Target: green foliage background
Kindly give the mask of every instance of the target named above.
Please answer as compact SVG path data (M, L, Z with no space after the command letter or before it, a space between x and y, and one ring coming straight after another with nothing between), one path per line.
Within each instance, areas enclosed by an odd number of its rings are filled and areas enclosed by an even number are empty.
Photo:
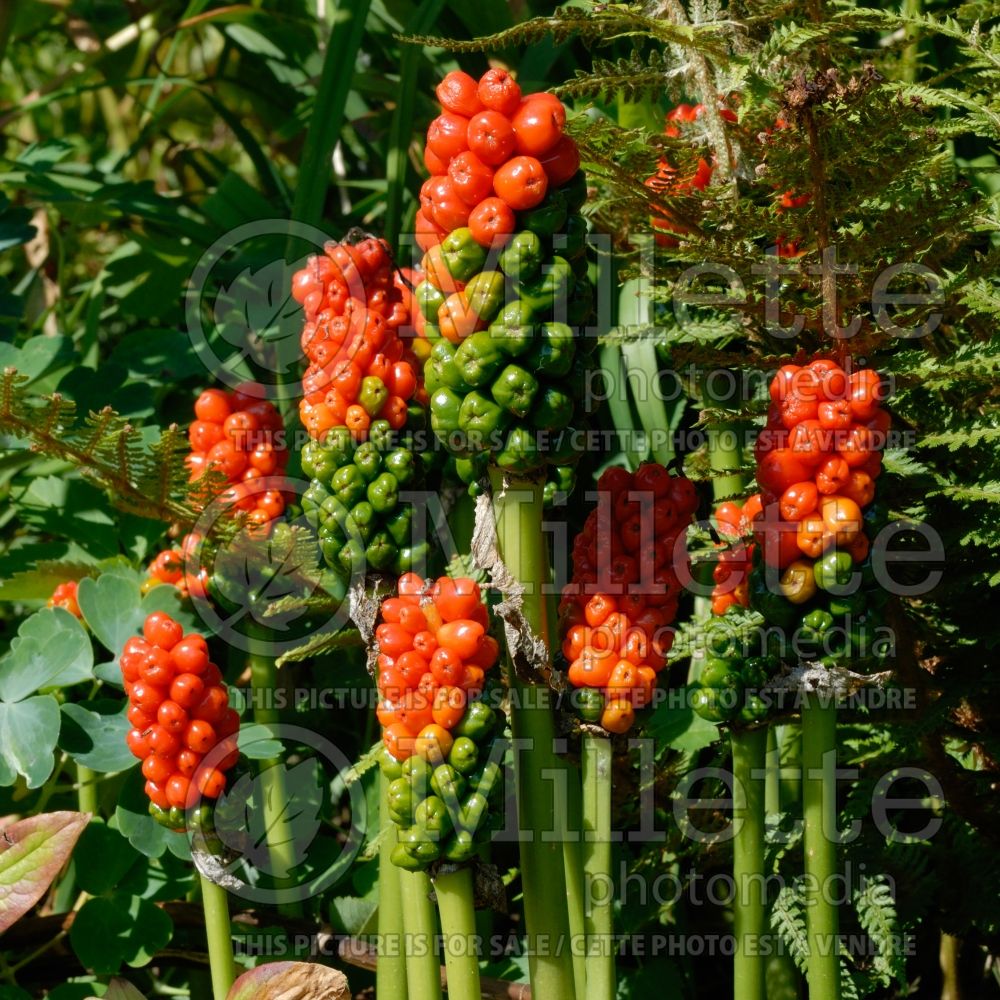
M946 555L942 581L931 594L895 607L899 680L916 695L915 711L845 714L840 760L860 773L841 793L843 820L866 820L847 857L879 877L854 895L848 927L872 941L871 954L844 965L848 994L943 995L938 953L960 956L947 964L971 996L996 996L1000 925L995 654L1000 517L997 161L1000 132L1000 8L986 0L958 5L907 0L901 11L855 2L659 2L643 5L446 0L310 3L18 3L0 6L0 367L19 371L0 382L0 624L11 654L0 663L0 815L93 803L100 812L47 903L55 918L80 905L72 934L35 959L55 924L18 927L2 940L1 996L86 997L104 986L67 981L137 965L131 977L150 994L204 996L203 943L191 918L192 879L184 844L146 818L136 769L116 751L123 734L114 645L163 594L141 597L139 571L165 543L165 523L191 520L177 461L194 393L211 379L187 336L184 288L200 257L219 237L248 222L294 219L338 236L354 225L393 236L410 228L422 171L418 134L435 113L433 85L451 67L482 71L490 57L517 69L524 90L560 86L598 192L590 210L596 227L614 238L620 276L652 279L648 307L624 299L601 357L614 369L695 364L765 372L779 355L820 345L815 329L790 347L760 336L760 298L752 294L735 324L706 309L682 329L667 306L684 264L707 259L744 271L778 234L800 237L812 262L819 237L861 268L841 299L845 311L863 309L872 277L891 262L918 261L945 278L943 320L933 336L902 344L868 328L855 347L896 380L891 412L914 443L888 455L883 498L894 513L928 521L941 535ZM635 826L639 790L648 790L667 829L672 789L692 766L723 761L715 728L662 711L650 723L662 746L653 780L627 757L617 774L617 821ZM632 251L648 228L650 192L640 183L664 154L683 171L714 151L720 184L673 207L696 230L683 247L644 264ZM943 828L928 844L890 843L867 822L878 777L901 767L927 768L941 783L943 798L924 802ZM622 997L704 996L728 989L725 961L663 955L622 958ZM620 392L602 418L622 431L676 424L694 430L713 417L752 427L764 411L759 398L714 411L694 379L671 413ZM650 941L656 933L695 935L725 932L726 907L626 899L618 929ZM638 874L724 872L730 862L726 844L691 845L673 832L660 843L622 845L621 861ZM375 904L374 867L365 852L349 877L312 906L309 919L354 934L370 924ZM859 92L810 104L817 134L795 127L763 142L793 81L836 67L840 83L868 79ZM739 93L740 125L724 133L711 119L691 143L661 136L663 115L675 102ZM270 281L285 237L249 243L214 279L222 289ZM300 686L368 683L359 657L337 650L294 666ZM59 580L93 576L83 607L95 643L62 611L37 611ZM371 742L373 720L337 710L300 720L338 733L342 748L359 756ZM802 934L801 900L792 882L772 902L772 923L794 959ZM774 191L813 189L819 168L824 194L790 219L774 215ZM770 971L775 998L802 996L793 961L775 960ZM793 876L800 866L795 840L768 853L773 869ZM815 288L788 291L809 319L819 318ZM701 450L681 455L689 475L713 478ZM773 823L788 827L797 802L791 781ZM500 34L461 53L436 41ZM111 949L98 932L106 924L134 929ZM494 963L490 973L516 979L524 970L517 960ZM914 954L904 959L892 945L899 933L913 934ZM322 817L331 844L342 832L334 814ZM244 665L233 655L226 675L238 678ZM421 35L424 45L402 45L400 34Z

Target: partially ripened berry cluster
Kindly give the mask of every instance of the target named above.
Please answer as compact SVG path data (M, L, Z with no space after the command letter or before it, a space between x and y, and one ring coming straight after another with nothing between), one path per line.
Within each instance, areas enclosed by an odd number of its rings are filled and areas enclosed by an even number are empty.
M882 471L882 451L891 422L888 413L880 407L884 392L879 374L868 368L848 373L833 360L819 359L804 366L789 364L780 369L770 384L771 403L766 423L755 446L756 478L762 492L762 512L754 525L765 563L784 570L782 587L786 598L797 605L809 600L817 589L830 590L850 576L853 564L864 562L870 548L861 511L874 499L875 481Z
M289 455L283 440L283 426L280 414L269 401L257 398L238 389L232 393L213 388L202 391L195 403L195 421L190 425L188 436L192 450L187 459L192 482L199 480L207 471L214 470L233 486L222 494L222 498L247 515L249 524L261 528L282 515L285 508L285 499L280 489L255 487L254 481L282 475ZM205 503L215 497L204 497Z
M130 751L140 759L152 816L173 830L184 826L184 812L202 798L217 799L227 784L225 772L237 763L236 736L240 724L238 712L229 707L227 690L218 667L211 662L205 638L195 632L184 635L181 625L160 611L146 617L142 636L128 639L119 660L129 703L127 715L131 728L126 738ZM203 765L204 758L222 743L224 752Z
M47 607L61 607L79 619L82 615L77 599L78 582L74 580L68 580L57 585L47 602Z
M685 478L671 476L665 467L647 462L633 474L620 467L609 468L598 480L598 504L573 542L573 578L564 591L560 607L562 648L580 716L587 722L599 722L608 732L625 733L634 723L636 710L649 705L674 635L668 627L676 614L682 586L676 569L687 560L685 535L699 501L693 484Z
M420 869L441 858L456 863L472 856L475 835L484 830L490 796L499 792L500 774L497 764L486 759L497 717L493 709L480 700L486 673L498 662L499 645L489 633L489 615L478 586L472 579L443 577L431 582L411 573L400 576L396 596L384 600L375 637L378 649L378 718L383 728L383 769L391 781L388 790L389 813L399 828L393 859L400 867Z
M300 403L300 418L309 435L320 441L331 427L346 426L358 441L366 439L372 421L383 418L396 431L406 425L409 401L420 398L419 364L399 333L409 328L411 291L393 265L388 245L381 239L366 237L357 242L328 243L324 255L313 256L292 279L292 296L303 306L305 320L300 343L309 363L303 378L303 398Z
M515 80L502 69L490 69L478 82L462 72L449 73L436 90L444 111L428 128L425 160L432 175L422 186L416 238L425 252L415 296L431 351L424 368L434 432L457 460L457 476L470 485L484 475L488 462L515 473L531 473L547 465L568 469L579 448L569 427L578 427L586 415L587 352L597 343L578 336L594 310L586 253L587 225L579 210L587 195L575 142L563 133L566 112L558 98L545 93L523 96ZM564 490L573 484L568 470L557 485Z

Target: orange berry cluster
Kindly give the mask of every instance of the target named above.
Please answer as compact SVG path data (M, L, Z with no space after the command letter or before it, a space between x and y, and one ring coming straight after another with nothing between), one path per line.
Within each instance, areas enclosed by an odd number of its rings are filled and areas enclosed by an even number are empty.
M539 93L523 96L513 77L500 67L488 70L478 81L462 71L449 72L435 90L443 111L429 126L423 160L431 176L421 187L415 230L418 244L426 252L447 234L467 226L476 242L486 248L502 245L516 230L516 212L530 210L541 204L549 190L567 183L577 172L581 160L575 142L563 132L566 116L562 103L553 94Z
M395 267L386 241L370 237L356 243L328 243L324 255L313 256L292 279L292 295L303 307L306 316L300 344L310 363L304 374L300 418L310 436L320 441L332 426L347 426L356 440L365 440L372 420L385 419L395 431L406 424L409 400L420 399L422 391L418 377L420 365L399 334L411 323L412 291Z
M634 724L635 710L649 704L674 636L668 625L674 620L682 587L676 572L679 560L686 562L685 532L699 503L695 487L687 478L673 477L661 465L646 463L633 474L620 467L609 468L598 480L599 502L573 543L574 577L564 590L560 608L563 654L569 664L568 677L571 685L601 694L582 703L581 713L586 721L598 721L608 732L624 733Z
M376 628L375 637L379 650L377 683L380 699L377 716L383 728L384 746L398 762L416 755L432 761L447 759L453 740L451 732L463 720L467 703L481 695L486 672L496 664L500 650L497 641L487 633L490 619L478 585L472 579L441 577L432 583L412 572L399 577L397 596L386 599L381 606L382 623Z
M723 540L713 572L714 585L711 596L711 610L713 615L723 615L732 606L749 607L749 586L747 578L751 569L754 544L741 541L751 533L754 520L762 511L761 494L754 494L741 505L733 501L726 501L718 506L715 513L717 529Z
M284 428L280 415L270 401L258 399L239 390L232 392L212 388L202 391L195 403L195 420L189 428L188 436L192 450L187 459L191 481L196 481L211 469L221 473L232 486L223 496L237 509L247 513L250 525L262 527L279 517L285 510L285 500L281 490L253 488L253 480L281 475L287 463L287 449L280 441Z
M200 795L213 800L221 794L226 784L225 772L237 763L236 737L240 722L238 713L229 707L227 690L218 667L210 661L206 640L196 632L184 635L181 625L160 611L146 617L142 636L128 639L119 660L129 701L127 747L140 760L153 815L160 819L159 811L190 808ZM202 760L224 740L229 751L210 766L202 766Z
M61 607L79 619L83 617L77 601L78 582L70 579L57 585L47 602L47 607Z
M174 586L183 598L191 597L204 598L207 594L208 572L203 566L193 573L187 569L189 561L197 557L197 551L202 539L198 535L189 533L182 540L180 545L158 553L148 567L149 578L144 587L144 592L159 584L166 584Z
M885 395L880 375L870 368L847 372L835 361L819 358L806 365L787 364L781 367L770 384L771 407L755 446L756 476L763 495L755 526L765 563L783 568L804 557L814 561L832 548L848 552L855 563L865 561L869 547L861 511L874 500L875 481L881 473L883 449L892 419L880 405Z

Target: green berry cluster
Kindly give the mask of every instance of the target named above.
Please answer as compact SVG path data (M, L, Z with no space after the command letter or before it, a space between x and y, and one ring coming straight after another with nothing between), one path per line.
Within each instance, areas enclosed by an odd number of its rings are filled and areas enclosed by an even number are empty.
M415 569L421 571L430 554L429 533L414 530L415 506L400 497L407 491L418 490L424 485L427 469L437 458L434 452L415 448L411 434L393 432L385 420L373 421L366 441L357 442L346 427L332 427L321 441L311 440L302 448L302 468L312 481L302 498L303 513L317 533L324 560L337 574L345 578L369 570L399 574Z
M490 463L519 475L547 468L570 470L580 455L580 437L573 432L587 420L588 381L595 339L579 335L593 314L593 292L586 253L587 225L579 211L586 194L582 173L565 187L551 191L537 208L517 215L520 228L492 258L464 227L450 233L424 257L425 280L416 287L416 301L427 321L425 334L432 346L424 368L433 431L456 459L456 473L467 485L479 481ZM552 491L573 488L573 472L564 471L552 477Z

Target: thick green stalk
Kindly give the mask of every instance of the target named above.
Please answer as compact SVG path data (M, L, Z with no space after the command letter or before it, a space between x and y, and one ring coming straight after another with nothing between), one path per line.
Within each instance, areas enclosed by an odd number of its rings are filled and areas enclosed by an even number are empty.
M912 24L907 24L905 30L906 44L901 54L900 67L900 73L901 79L908 83L916 83L918 76L920 51L920 30ZM903 0L902 11L903 15L908 18L918 18L922 15L923 0Z
M764 897L764 853L765 841L764 774L767 745L767 728L746 731L733 730L731 738L734 786L733 821L737 826L734 842L733 870L735 891L734 912L734 930L736 945L734 957L734 997L738 1000L764 1000L765 966L761 945L766 929Z
M225 889L200 874L200 883L210 965L213 994L214 1000L225 1000L236 977L232 946L232 940L228 904L228 897Z
M516 792L519 823L522 894L524 902L529 969L533 995L548 1000L572 1000L575 996L562 844L556 834L564 825L555 813L553 776L560 767L554 751L555 734L551 691L547 686L524 682L508 656L512 732L515 740L530 750L516 753ZM511 480L504 491L503 475L491 469L494 504L500 553L511 574L524 586L523 609L526 622L536 636L547 636L547 603L541 587L549 575L547 547L542 528L543 504L541 484L526 480Z
M434 879L434 888L437 900L445 951L448 1000L480 1000L481 996L472 876L470 868L464 867L453 871L440 873Z
M765 814L777 816L781 812L780 757L776 727L770 726L767 730L765 793Z
M745 485L741 469L743 462L740 424L734 421L714 420L706 427L707 445L713 479L713 494L717 501L739 494ZM722 409L732 409L736 401L724 394L722 390L730 386L729 380L706 378L701 388L705 405Z
M396 828L389 814L387 800L390 781L384 774L380 774L380 825L378 926L379 944L376 991L378 997L407 997L406 961L404 946L404 928L399 870L391 861L391 854L396 842Z
M576 767L566 764L565 768L567 793L566 811L567 819L565 826L566 835L563 844L563 858L567 892L567 902L570 936L574 943L573 956L574 978L578 1000L582 1000L586 995L586 957L580 944L586 940L585 897L585 885L583 863L583 826L581 776Z
M285 767L280 759L260 761L260 777L264 799L263 803L268 851L273 869L287 874L283 877L275 877L274 882L277 889L291 884L286 876L296 865L295 840L288 822L287 808L289 801L285 780ZM264 726L278 724L280 720L275 693L279 682L274 659L255 650L252 645L249 657L253 702L254 722ZM299 901L286 901L278 904L280 911L289 916L299 915L303 912Z
M435 953L436 923L429 876L424 872L413 872L400 870L398 875L401 887L402 907L406 949L406 979L408 992L404 995L406 1000L442 1000L440 965ZM398 994L390 994L389 1000L396 1000Z
M652 458L660 464L667 465L675 458L672 434L679 422L683 406L683 395L678 391L677 398L669 410L662 396L660 378L675 380L673 373L661 376L652 331L648 328L645 334L640 334L641 329L650 327L654 321L653 306L650 296L651 284L650 279L644 277L627 280L622 286L619 296L618 323L623 332L631 331L631 337L621 344L622 365L629 387L628 392L643 429L649 439Z
M812 695L804 704L801 715L802 737L803 797L807 933L808 941L807 974L810 1000L840 1000L840 989L837 909L831 898L836 867L836 844L833 838L836 828L836 787L833 773L836 757L836 708L834 700Z
M586 734L582 742L583 793L584 868L589 904L586 911L587 947L586 997L590 1000L613 1000L616 993L615 954L613 924L614 883L612 878L611 799L612 743L605 737Z

